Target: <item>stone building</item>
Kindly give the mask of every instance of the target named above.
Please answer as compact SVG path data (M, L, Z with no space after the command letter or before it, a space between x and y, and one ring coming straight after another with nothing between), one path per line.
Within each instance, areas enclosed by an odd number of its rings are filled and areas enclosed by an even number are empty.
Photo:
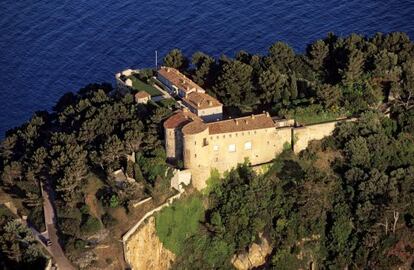
M170 160L182 160L184 168L192 170L193 176L193 185L196 180L195 186L200 189L205 186L205 182L212 168L216 168L219 172L223 172L232 168L238 164L248 160L252 165L256 165L269 162L274 159L277 154L283 151L284 144L291 144L292 132L290 122L283 121L280 128L277 120L275 121L266 113L214 122L205 122L200 118L194 114L188 111L179 111L164 122L166 148L167 156ZM199 179L194 179L194 175L200 175L204 175Z
M186 107L193 113L201 118L205 121L216 121L222 119L223 109L223 105L215 98L205 93L205 90L184 75L176 69L168 67L161 67L158 71L158 80L164 84L171 94L178 96Z

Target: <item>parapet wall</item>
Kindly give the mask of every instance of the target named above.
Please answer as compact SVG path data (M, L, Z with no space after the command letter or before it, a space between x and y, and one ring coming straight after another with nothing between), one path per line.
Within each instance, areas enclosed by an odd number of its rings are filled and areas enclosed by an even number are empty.
M292 133L293 149L295 153L297 153L307 148L310 141L315 140L319 140L327 136L331 135L338 121L330 122L319 124L312 125L301 127L293 128Z
M349 119L342 119L318 124L314 124L306 126L300 127L296 127L292 129L292 135L293 149L295 153L297 153L307 148L310 141L315 140L320 140L327 136L331 135L335 128L337 123L348 121L355 121L357 118L351 118Z

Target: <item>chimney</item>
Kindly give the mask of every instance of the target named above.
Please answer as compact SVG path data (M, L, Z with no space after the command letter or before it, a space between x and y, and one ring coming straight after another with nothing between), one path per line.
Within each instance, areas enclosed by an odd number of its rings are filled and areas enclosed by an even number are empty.
M235 124L238 125L239 124L237 119L236 121L235 119Z
M210 100L208 100L208 105L211 106L212 106L212 101Z
M168 72L170 72L170 68L167 67L166 70Z
M251 119L255 119L255 115L253 113L251 116Z
M269 112L266 112L266 116L269 117L270 117L270 116Z

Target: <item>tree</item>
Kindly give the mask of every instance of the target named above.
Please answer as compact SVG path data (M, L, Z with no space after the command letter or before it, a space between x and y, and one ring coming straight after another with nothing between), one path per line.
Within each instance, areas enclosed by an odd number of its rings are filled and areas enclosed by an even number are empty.
M293 100L297 98L298 96L298 92L296 76L295 74L292 74L289 81L290 97Z
M274 67L282 73L287 73L290 69L290 67L294 60L295 56L293 49L289 47L286 43L280 42L276 42L276 43L272 45L269 49L269 54L267 58L266 57L266 62L268 66L272 66Z
M410 60L403 65L402 79L400 85L395 85L392 93L395 99L394 101L397 105L401 107L406 111L408 111L414 108L414 60Z
M365 59L363 54L360 50L356 49L352 49L348 54L347 57L348 57L345 69L342 73L343 81L345 84L349 84L359 80L363 72L364 64Z
M316 95L320 103L322 103L326 109L332 109L333 107L337 107L340 105L340 101L342 97L342 94L340 90L337 86L335 86L328 84L320 84L322 85L318 85L316 91Z
M215 59L201 52L196 52L192 57L192 63L195 67L195 69L194 73L192 77L193 81L200 85L202 87L210 88L213 84L216 76L217 71L215 70L217 69Z
M321 72L325 61L327 56L328 56L329 50L328 46L327 46L323 40L317 40L317 41L307 47L307 60L310 65L315 72Z
M188 59L182 54L181 50L177 49L173 49L164 57L163 61L164 65L170 67L175 68L181 71L182 71L188 67L188 63L189 63Z
M275 73L269 70L267 70L260 74L259 81L259 85L261 92L261 97L265 103L272 104L270 103L278 102L281 98L281 93L286 83L286 76L283 75L276 71Z
M214 91L221 100L228 106L234 106L243 109L250 110L256 102L257 100L253 92L252 79L252 67L238 61L233 61L229 63L223 65L222 71L218 78L214 87Z

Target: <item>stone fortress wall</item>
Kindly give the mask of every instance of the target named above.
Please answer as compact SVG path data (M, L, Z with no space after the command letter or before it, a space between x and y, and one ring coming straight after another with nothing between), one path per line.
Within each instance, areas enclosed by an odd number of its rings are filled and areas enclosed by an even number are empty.
M263 128L249 131L214 134L209 134L208 126L203 130L190 134L185 134L185 128L183 132L177 131L173 132L176 141L176 136L182 137L179 146L174 145L174 150L176 153L182 151L182 155L178 155L177 158L183 158L185 168L190 170L192 174L192 182L195 187L200 190L204 188L212 169L216 169L221 173L229 170L248 159L252 165L258 165L270 162L287 147L292 148L296 154L305 149L311 140L319 140L327 136L331 135L337 123L345 121L352 121L356 119L340 119L338 120L305 126L296 127L293 120L287 120L275 121L275 126L270 128ZM174 144L166 130L167 153L169 152L168 145Z

